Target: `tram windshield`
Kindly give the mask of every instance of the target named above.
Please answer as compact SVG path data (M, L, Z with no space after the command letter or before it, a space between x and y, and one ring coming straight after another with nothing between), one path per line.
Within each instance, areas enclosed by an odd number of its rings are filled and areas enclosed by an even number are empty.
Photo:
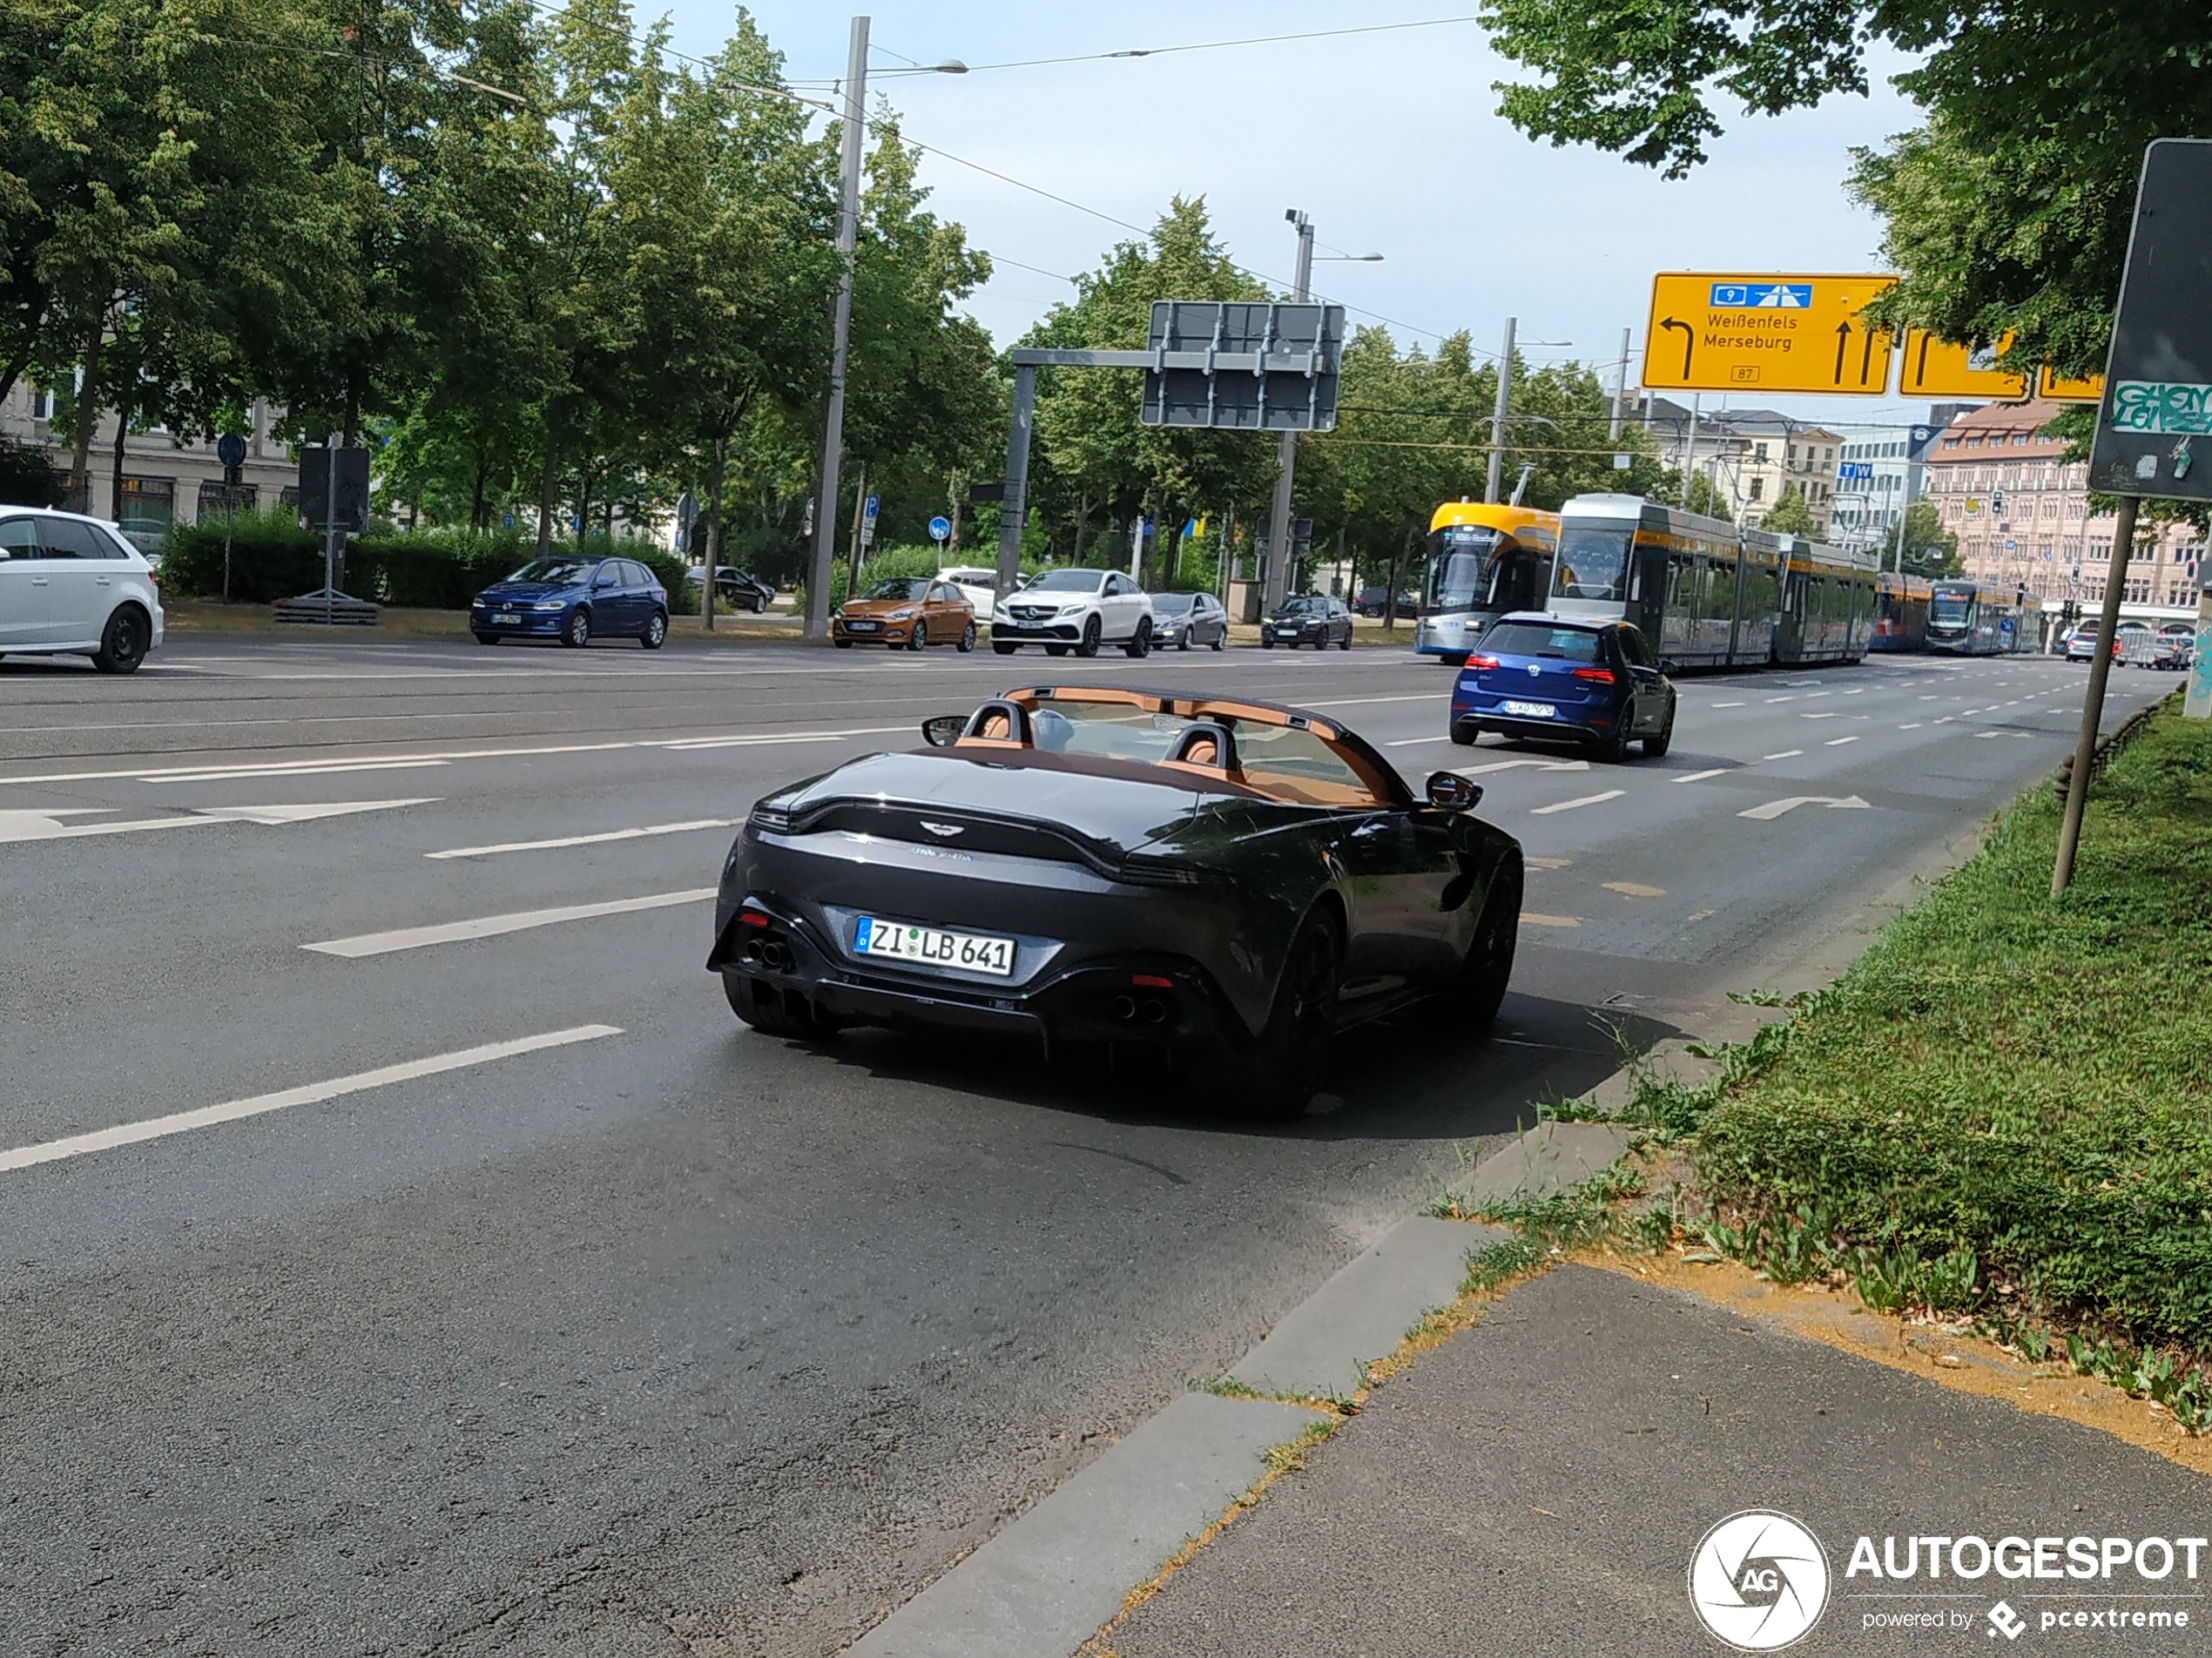
M1625 600L1633 528L1627 526L1583 525L1563 526L1555 570L1554 595L1562 598L1621 602Z
M1453 525L1435 531L1429 539L1429 556L1423 609L1429 614L1463 612L1491 608L1487 602L1496 575L1494 558L1500 538L1496 530L1482 526Z
M1930 620L1933 624L1948 627L1961 627L1970 623L1976 595L1971 590L1947 590L1938 588L1932 594L1930 604Z

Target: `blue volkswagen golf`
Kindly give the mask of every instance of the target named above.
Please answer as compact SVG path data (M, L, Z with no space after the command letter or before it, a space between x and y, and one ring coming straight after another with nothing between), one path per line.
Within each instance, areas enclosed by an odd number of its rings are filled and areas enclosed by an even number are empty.
M503 638L554 638L570 647L583 648L595 637L634 637L647 650L658 650L667 636L669 608L666 590L647 566L634 559L578 554L536 559L476 596L471 610L471 630L479 644L491 646Z
M1645 756L1656 758L1669 751L1675 718L1677 694L1642 632L1630 623L1514 612L1494 622L1471 651L1453 687L1449 730L1453 742L1470 745L1486 731L1522 738L1575 741L1609 762L1625 759L1630 742L1641 742Z

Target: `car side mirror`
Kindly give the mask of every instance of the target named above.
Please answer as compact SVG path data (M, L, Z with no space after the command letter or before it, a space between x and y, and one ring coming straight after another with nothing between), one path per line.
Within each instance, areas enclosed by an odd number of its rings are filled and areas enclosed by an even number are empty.
M1455 772L1440 770L1427 778L1426 792L1429 805L1440 810L1456 812L1472 811L1480 802L1485 793L1481 785Z
M1662 675L1672 675L1679 671L1679 665L1675 660L1662 657L1658 662L1658 670Z
M968 723L968 716L954 714L929 718L922 721L921 730L926 744L933 747L949 747L957 741Z

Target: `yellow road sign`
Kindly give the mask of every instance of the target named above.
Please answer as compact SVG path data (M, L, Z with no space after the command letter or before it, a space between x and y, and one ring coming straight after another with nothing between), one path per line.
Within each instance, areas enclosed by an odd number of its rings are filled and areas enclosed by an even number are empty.
M2101 402L2104 378L2101 374L2080 378L2061 378L2047 365L2039 370L2037 396L2045 401L2055 401Z
M1642 375L1646 388L1804 393L1880 396L1888 389L1893 340L1885 327L1866 324L1860 314L1866 304L1897 282L1888 275L1750 275L1712 273L1666 273L1655 277Z
M2002 335L1993 347L1972 347L1944 340L1920 328L1910 327L1905 330L1903 367L1898 386L1900 396L1959 397L2002 401L2023 401L2028 394L2027 375L1995 369L1992 365L2012 345L2012 334Z

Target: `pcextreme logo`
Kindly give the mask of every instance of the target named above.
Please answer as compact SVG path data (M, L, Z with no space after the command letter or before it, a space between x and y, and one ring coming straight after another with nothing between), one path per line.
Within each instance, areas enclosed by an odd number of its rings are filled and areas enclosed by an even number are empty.
M1689 1596L1698 1618L1716 1638L1743 1652L1768 1652L1789 1647L1810 1633L1829 1602L1831 1570L1821 1544L1800 1521L1779 1513L1753 1510L1730 1515L1710 1528L1694 1551L1689 1572Z

